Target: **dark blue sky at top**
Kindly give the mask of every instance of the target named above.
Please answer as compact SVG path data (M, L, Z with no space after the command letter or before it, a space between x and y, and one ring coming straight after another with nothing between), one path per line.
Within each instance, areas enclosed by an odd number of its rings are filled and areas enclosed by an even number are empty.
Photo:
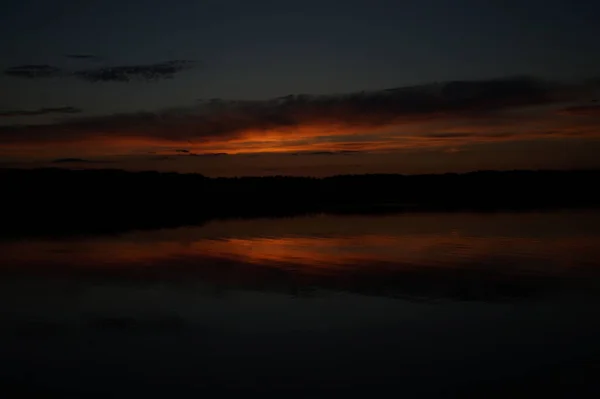
M391 87L457 79L481 79L523 74L554 78L583 78L597 76L600 69L600 4L594 1L542 0L428 0L410 1L386 0L352 1L170 0L90 0L79 2L68 0L4 0L0 15L0 64L1 69L22 64L47 64L70 68L152 63L177 59L197 60L201 66L177 75L174 79L151 83L92 83L75 80L26 80L0 76L0 108L28 108L75 105L93 113L113 112L187 105L200 98L266 98L295 93L334 93ZM102 57L97 60L73 60L62 56L70 53L89 53Z

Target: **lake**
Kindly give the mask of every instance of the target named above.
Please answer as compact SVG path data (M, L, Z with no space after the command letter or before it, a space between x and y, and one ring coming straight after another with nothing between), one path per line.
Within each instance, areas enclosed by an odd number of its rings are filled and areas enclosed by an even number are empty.
M343 216L321 215L292 218L214 221L197 227L129 232L117 235L0 240L0 359L3 391L17 394L86 397L181 397L198 393L275 395L315 397L339 394L391 394L402 397L508 397L520 392L533 397L546 391L568 395L598 388L594 381L600 367L600 212L586 210L510 213L415 213L369 216Z

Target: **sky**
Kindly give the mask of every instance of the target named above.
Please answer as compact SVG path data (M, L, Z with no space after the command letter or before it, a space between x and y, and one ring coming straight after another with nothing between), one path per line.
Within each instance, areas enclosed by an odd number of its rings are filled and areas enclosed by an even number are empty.
M514 0L325 1L207 0L195 2L184 0L90 0L80 3L64 0L7 0L0 15L0 166L26 167L49 166L197 172L212 176L259 175L326 175L346 173L437 173L489 169L564 169L600 167L600 27L595 18L600 12L600 3L583 0Z

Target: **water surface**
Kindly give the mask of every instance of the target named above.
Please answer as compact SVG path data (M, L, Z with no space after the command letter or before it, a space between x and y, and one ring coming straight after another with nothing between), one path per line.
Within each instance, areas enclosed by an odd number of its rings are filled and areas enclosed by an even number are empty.
M106 396L118 389L123 396L143 394L147 396L204 391L317 394L343 390L368 392L389 389L409 397L433 397L537 389L559 376L572 388L597 367L600 352L598 312L600 293L600 212L588 211L527 213L442 213L375 216L315 216L298 218L215 221L203 226L127 233L122 235L0 241L0 326L3 375L10 390L45 393Z

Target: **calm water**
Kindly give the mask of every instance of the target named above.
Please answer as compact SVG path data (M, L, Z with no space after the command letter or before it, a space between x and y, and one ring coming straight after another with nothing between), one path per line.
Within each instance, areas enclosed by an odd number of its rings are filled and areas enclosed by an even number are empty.
M536 393L550 381L562 380L571 390L589 382L600 360L600 212L419 214L387 216L320 216L286 219L213 222L199 227L128 233L116 236L0 241L0 363L3 388L17 393L85 397L179 396L199 392L296 394L315 397L320 394L388 392L405 397L442 397L512 393L529 389Z

